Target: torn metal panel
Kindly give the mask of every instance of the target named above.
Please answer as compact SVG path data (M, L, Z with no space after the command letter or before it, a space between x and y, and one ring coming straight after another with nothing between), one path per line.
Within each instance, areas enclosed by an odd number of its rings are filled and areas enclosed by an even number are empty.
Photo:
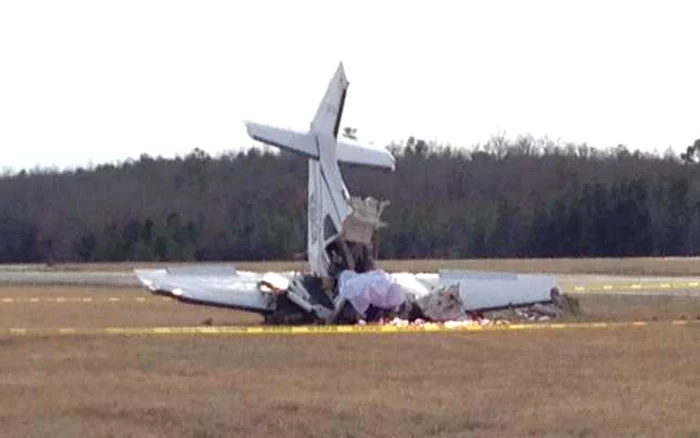
M286 291L290 288L291 284L290 278L284 276L273 272L268 272L261 277L260 284L260 288L262 292L269 293L282 293Z
M315 315L316 318L321 321L328 322L333 313L331 307L327 307L320 303L318 297L314 297L314 292L319 292L313 290L314 284L305 280L307 278L300 278L293 281L290 286L286 295L288 299L296 304L306 312Z
M432 321L458 321L467 319L468 317L465 311L464 304L461 298L459 284L450 284L448 285L440 286L426 295L416 300L416 304L426 318Z
M375 231L380 228L387 225L379 219L383 211L390 203L387 201L379 201L370 197L364 199L353 197L349 200L350 208L350 213L345 219L343 225L342 234L345 239L349 241L370 244Z

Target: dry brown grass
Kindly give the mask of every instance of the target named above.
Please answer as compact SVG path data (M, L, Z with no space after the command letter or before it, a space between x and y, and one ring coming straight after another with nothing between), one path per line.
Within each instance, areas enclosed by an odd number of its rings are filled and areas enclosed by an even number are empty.
M586 321L651 321L655 320L666 321L685 319L700 319L700 297L674 296L636 296L614 295L585 295L577 297L585 314L580 319Z
M700 417L694 412L700 381L698 373L700 332L698 327L651 326L642 328L480 333L309 336L215 337L58 337L0 338L0 437L72 437L76 436L191 437L240 436L331 437L586 436L667 436L700 437ZM257 324L259 317L224 309L187 305L171 301L148 302L0 304L0 327L95 327L137 325L195 325L211 317L215 324ZM586 320L676 319L681 312L691 318L700 312L697 298L619 297L593 295L580 297ZM36 286L0 286L0 296L149 296L143 289Z
M700 418L696 413L700 331L687 327L652 327L635 329L520 333L429 334L234 338L70 338L5 339L0 345L1 395L0 426L4 437L74 436L193 437L235 436L342 437L572 436L658 436L691 437L700 435Z
M216 325L259 325L263 318L252 313L232 311L228 309L193 305L151 295L145 289L133 288L103 288L88 286L77 286L1 285L0 290L0 302L3 297L106 297L126 298L118 302L98 301L91 303L61 303L49 302L27 303L0 303L0 326L6 328L15 327L30 328L83 327L91 328L95 327L172 326L187 326L198 325L210 318ZM135 302L135 297L145 297L149 300L145 302Z
M452 260L379 260L377 266L391 271L430 272L440 269L467 269L524 272L540 272L566 274L650 275L669 276L700 275L700 257L670 257L668 258L572 258L550 259L470 259ZM50 268L57 270L93 270L124 271L136 268L151 268L175 265L178 263L128 263L62 264ZM264 262L233 262L239 269L259 271L276 270L295 270L300 271L308 269L308 265L302 261L268 261Z

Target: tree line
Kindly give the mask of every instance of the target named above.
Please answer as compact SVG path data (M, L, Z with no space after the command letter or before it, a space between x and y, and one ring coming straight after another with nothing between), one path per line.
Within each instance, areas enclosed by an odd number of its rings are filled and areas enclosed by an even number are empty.
M700 181L698 175L699 140L677 157L670 149L661 154L631 151L624 146L598 150L585 144L566 144L524 136L512 141L497 135L485 144L470 148L458 148L413 138L389 146L397 159L397 170L393 172L343 165L342 170L351 194L392 201L382 217L390 224L378 234L379 258L585 257L694 255L700 253ZM172 159L142 155L140 159L69 170L25 170L0 177L0 262L135 261L190 261L288 259L305 250L307 161L299 157L262 147L213 157L198 149L185 156Z

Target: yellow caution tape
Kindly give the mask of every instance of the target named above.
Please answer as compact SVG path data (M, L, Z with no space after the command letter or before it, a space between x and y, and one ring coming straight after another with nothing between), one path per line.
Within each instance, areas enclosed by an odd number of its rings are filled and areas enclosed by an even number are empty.
M550 323L527 323L484 325L477 324L451 327L440 324L430 324L415 326L367 325L289 326L211 326L175 327L117 327L95 328L16 328L0 329L0 336L100 336L111 335L134 336L213 335L294 335L329 334L344 334L431 333L444 333L510 331L566 329L635 328L651 326L679 326L700 325L700 320L677 320L668 322L648 322L644 321L626 322Z

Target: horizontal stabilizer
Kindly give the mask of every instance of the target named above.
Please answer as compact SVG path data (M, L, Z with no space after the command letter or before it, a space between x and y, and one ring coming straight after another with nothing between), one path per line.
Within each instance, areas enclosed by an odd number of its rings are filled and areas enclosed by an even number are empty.
M308 134L251 122L246 122L247 131L250 137L257 141L291 152L302 155L309 158L316 159L319 157L317 145L314 137Z
M376 167L395 171L395 159L391 153L386 149L377 147L363 145L358 143L345 141L339 139L337 143L337 160L342 163Z

